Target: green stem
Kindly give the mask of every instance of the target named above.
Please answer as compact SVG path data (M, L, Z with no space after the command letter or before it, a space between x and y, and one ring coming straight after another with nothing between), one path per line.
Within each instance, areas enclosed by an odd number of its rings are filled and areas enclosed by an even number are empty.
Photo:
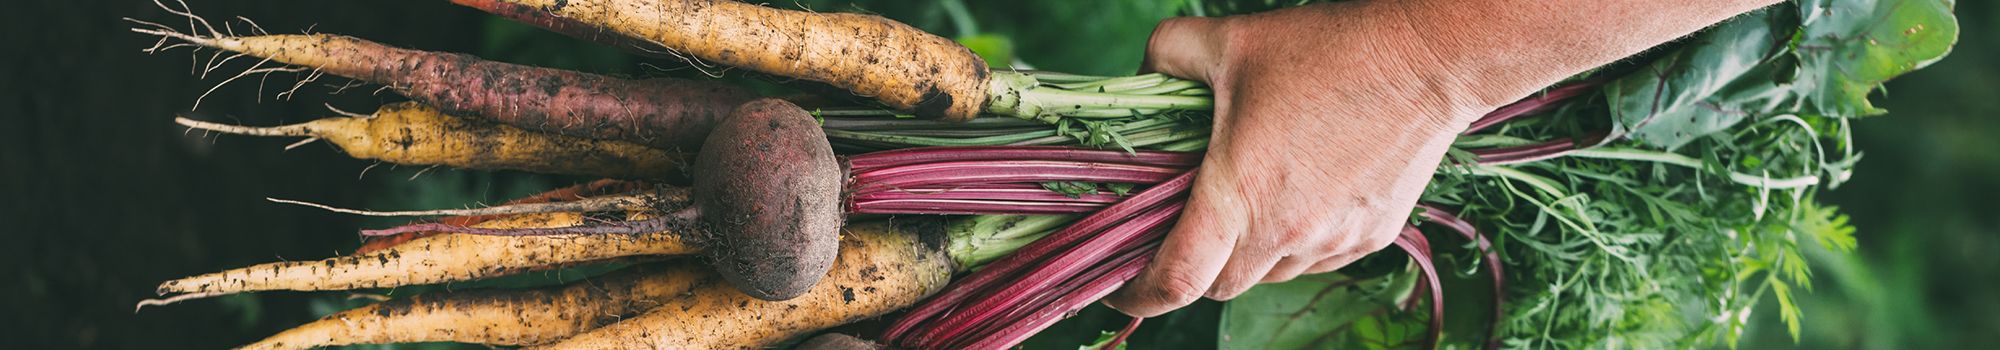
M1156 73L1145 74L1074 83L1056 84L1047 84L1047 86L1074 91L1115 92L1143 88L1158 85L1168 81L1172 78Z
M955 129L893 129L866 131L867 132L881 135L900 136L935 137L944 138L968 138L989 137L1046 131L1047 127L1017 128L977 128Z
M948 138L913 136L891 135L854 131L827 129L826 133L829 138L868 141L917 146L971 146L1008 144L1043 137L1056 135L1056 130L1047 130L1034 132L971 138Z
M1538 141L1524 138L1503 135L1483 134L1475 135L1463 135L1456 138L1453 143L1452 147L1464 149L1520 146L1538 143Z
M1033 89L1022 93L1021 97L1024 102L1034 105L1035 116L1050 115L1068 116L1074 112L1092 110L1112 109L1117 110L1145 109L1205 110L1212 107L1212 98L1205 96L1144 95L1080 92L1055 89Z
M1137 148L1207 136L1209 134L1204 130L1178 130L1172 127L1162 127L1160 128L1125 134L1129 146Z
M1038 73L1027 73L996 71L991 75L988 113L1038 120L1052 123L1064 117L1087 118L1128 117L1131 110L1204 110L1212 108L1213 100L1209 96L1172 94L1188 90L1199 89L1199 84L1189 85L1184 81L1155 74L1121 77L1073 83L1045 84L1040 81ZM1117 91L1147 92L1148 94L1116 92Z
M1030 76L1041 82L1048 83L1075 83L1112 79L1115 77L1084 75L1047 71L1018 71L1014 74L1021 74Z
M1172 151L1189 152L1207 149L1210 139L1206 137L1201 137L1172 143L1164 145L1157 149L1167 151Z
M1157 114L1162 111L1158 109L1103 109L1099 110L1084 110L1066 114L1065 116L1079 118L1113 118L1134 117Z
M824 117L821 124L823 128L856 131L907 130L942 129L982 129L1007 128L1047 127L1047 124L1015 118L999 117L984 117L961 122L926 119L860 117Z
M970 271L982 266L1073 222L1081 216L1075 215L981 215L954 220L947 229L949 248L947 252L959 265Z
M1573 151L1566 156L1573 157L1600 159L1642 161L1681 166L1700 170L1706 168L1701 160L1674 153L1623 148L1598 147ZM1785 178L1773 178L1769 176L1730 171L1725 174L1732 181L1739 184L1760 188L1775 189L1791 189L1812 186L1819 183L1819 177L1810 175Z
M1109 92L1125 94L1146 95L1170 95L1183 90L1198 89L1206 86L1198 82L1185 80L1174 80L1147 87L1124 90L1113 90Z
M1117 126L1108 131L1114 133L1129 133L1170 124L1171 121L1163 119L1146 119L1132 122ZM1056 134L1054 135L1025 140L1012 143L1010 145L1052 145L1072 143L1078 141L1076 137L1071 135Z

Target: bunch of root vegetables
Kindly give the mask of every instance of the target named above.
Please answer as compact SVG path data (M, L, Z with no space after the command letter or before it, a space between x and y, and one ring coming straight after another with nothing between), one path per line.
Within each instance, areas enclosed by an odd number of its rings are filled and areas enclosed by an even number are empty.
M449 283L608 262L638 262L609 275L549 288L429 293L344 311L248 345L248 349L439 341L556 348L717 348L765 346L910 306L944 288L955 274L1001 256L1085 214L1123 202L1125 195L1058 193L1046 183L1105 184L1162 199L1180 195L1200 159L1198 153L1043 146L932 147L837 155L817 112L716 82L662 78L636 79L494 62L466 55L396 48L353 37L326 35L227 35L180 3L160 6L189 20L192 31L137 20L134 31L162 38L149 52L185 47L272 62L381 85L412 100L375 111L284 126L241 126L178 118L185 127L213 132L326 141L356 158L399 164L524 171L609 178L480 209L378 212L321 207L364 215L437 217L403 226L362 232L373 239L357 253L315 261L275 262L165 281L141 307L237 293L278 290L323 291ZM990 71L977 55L949 41L880 17L789 11L727 1L615 1L461 1L464 5L644 53L672 52L773 74L817 80L881 102L847 107L856 120L903 121L877 114L915 113L904 125L949 129L990 111L1007 110L1025 125L1044 128L1060 118L1206 108L1201 86L1152 77L1149 91L1041 85L1028 73ZM1115 269L1128 279L1148 244L1123 244L1115 261L1096 253L1077 265L1097 268L1090 283L1099 296L1124 280L1097 270ZM1150 207L1145 230L1156 236L1178 208ZM1117 83L1115 79L1048 74L1075 83ZM690 19L727 23L703 27L671 28ZM853 51L868 60L830 60ZM806 46L797 32L820 41Z
M467 55L396 48L353 37L325 34L235 36L221 31L180 3L160 6L187 19L191 29L138 21L133 31L161 38L149 52L179 48L220 51L221 61L241 57L374 83L410 99L374 111L283 126L242 126L179 118L189 128L220 133L322 140L357 158L397 164L522 171L606 178L484 208L395 212L324 208L359 215L423 217L407 225L363 231L371 239L358 252L319 260L274 262L165 281L141 307L237 293L268 291L331 291L451 283L604 263L632 263L607 275L552 287L438 292L402 297L334 314L244 347L266 349L416 342L453 342L540 348L761 348L811 336L829 328L896 313L881 333L815 338L800 345L807 348L1007 349L1117 289L1146 265L1179 213L1205 147L1209 91L1201 84L1153 74L1111 77L994 69L963 45L871 14L796 12L727 0L451 0L506 18L645 55L681 58L825 84L853 94L836 98L767 98L719 82L665 78L636 79L489 61ZM1503 166L1569 155L1606 142L1603 133L1467 149L1460 171L1505 175ZM1443 311L1430 241L1412 225L1394 242L1427 277L1414 288L1430 301L1426 345L1437 345ZM1494 284L1495 327L1501 314L1501 259L1474 225L1440 206L1424 205L1418 221L1433 223L1476 247ZM1603 83L1582 79L1495 111L1473 124L1471 133L1550 109ZM855 96L873 101L846 105L824 103Z

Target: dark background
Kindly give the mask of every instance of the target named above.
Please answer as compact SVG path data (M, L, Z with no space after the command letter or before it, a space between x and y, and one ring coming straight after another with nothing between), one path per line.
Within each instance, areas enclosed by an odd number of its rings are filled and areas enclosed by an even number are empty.
M9 348L221 348L240 345L351 304L336 293L262 293L188 302L133 313L132 306L164 279L278 259L316 259L356 247L354 229L378 223L263 201L266 196L379 209L450 207L501 200L576 180L532 175L398 168L350 159L319 143L284 152L291 140L190 134L170 122L175 113L255 125L276 125L333 115L324 104L359 113L401 98L365 87L331 95L334 77L302 89L290 100L273 99L298 79L290 74L243 78L214 91L195 109L196 97L253 62L241 59L200 78L188 50L151 55L139 52L156 40L127 30L126 16L186 28L186 22L143 0L15 2L4 12L5 60L0 72L0 234L0 343ZM1867 154L1853 181L1822 196L1852 214L1862 246L1859 259L1832 259L1815 267L1817 290L1802 295L1805 331L1796 345L1770 312L1760 312L1743 348L1959 348L2000 343L2000 212L2000 64L2000 7L1986 0L1960 3L1961 41L1949 59L1888 84L1881 104L1891 115L1857 122L1855 138ZM287 1L194 1L194 10L218 24L240 15L276 33L312 31L346 34L406 47L472 53L504 61L634 75L660 74L633 57L500 21L438 1ZM1011 40L1019 57L1043 68L1102 74L1130 73L1154 21L1172 13L1176 1L1051 1L972 3L983 31ZM945 12L927 2L864 1L861 6L948 36L954 32ZM844 1L808 1L808 6L847 8Z

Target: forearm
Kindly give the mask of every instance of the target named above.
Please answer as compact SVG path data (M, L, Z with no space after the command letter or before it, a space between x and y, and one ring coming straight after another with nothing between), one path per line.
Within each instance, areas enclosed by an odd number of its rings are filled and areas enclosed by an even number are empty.
M1406 16L1417 37L1442 66L1432 78L1447 87L1462 89L1461 96L1480 106L1497 106L1525 96L1574 74L1609 63L1694 32L1737 15L1779 2L1779 0L1704 0L1682 1L1574 0L1509 0L1469 1L1417 0L1377 0Z

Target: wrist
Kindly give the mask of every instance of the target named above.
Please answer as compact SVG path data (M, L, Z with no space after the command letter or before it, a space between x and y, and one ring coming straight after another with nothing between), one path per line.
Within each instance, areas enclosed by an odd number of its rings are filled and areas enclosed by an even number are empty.
M1328 94L1341 94L1365 104L1344 106L1351 116L1362 118L1394 118L1393 124L1445 135L1455 134L1483 113L1502 104L1484 100L1476 90L1484 86L1471 75L1457 74L1452 62L1417 33L1425 28L1411 23L1397 3L1382 0L1318 4L1243 16L1226 17L1213 26L1222 32L1221 67L1213 75L1221 82L1253 77L1290 82L1288 88L1306 88Z
M1578 0L1501 0L1465 2L1376 0L1370 2L1393 9L1408 27L1409 36L1437 58L1436 72L1452 75L1440 79L1462 79L1453 86L1477 104L1491 109L1520 99L1571 76L1619 60L1742 13L1780 2L1776 0L1699 0L1676 2L1637 2Z
M1434 87L1449 104L1469 111L1457 114L1459 126L1464 126L1485 112L1512 102L1520 97L1514 92L1522 87L1533 89L1549 84L1522 81L1519 72L1504 72L1492 63L1493 54L1480 53L1481 46L1468 43L1449 22L1441 22L1435 8L1439 5L1418 1L1378 1L1368 2L1383 8L1384 17L1392 24L1385 35L1391 41L1400 42L1410 57L1420 57L1422 67L1410 73L1415 79Z

